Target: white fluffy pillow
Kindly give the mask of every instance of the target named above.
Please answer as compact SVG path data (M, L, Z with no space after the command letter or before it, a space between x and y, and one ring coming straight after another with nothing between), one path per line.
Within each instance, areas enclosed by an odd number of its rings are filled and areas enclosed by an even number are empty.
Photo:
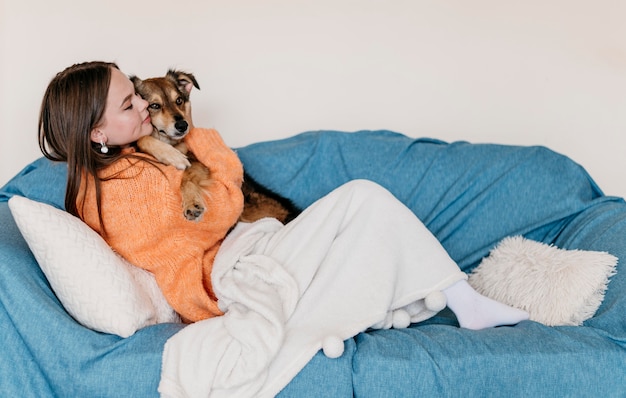
M157 285L152 274L127 262L114 252L100 236L79 219L63 211L49 205L18 196L14 196L9 201L9 206L17 225L42 269L55 293L65 308L77 321L85 326L98 331L128 337L140 328L157 323L180 321L179 317L168 304Z
M530 319L550 326L563 325L579 325L593 316L603 300L610 276L614 274L618 258L605 252L574 250L565 250L517 236L506 238L498 244L472 273L469 278L469 283L478 291L484 295L517 308L525 310L530 313Z

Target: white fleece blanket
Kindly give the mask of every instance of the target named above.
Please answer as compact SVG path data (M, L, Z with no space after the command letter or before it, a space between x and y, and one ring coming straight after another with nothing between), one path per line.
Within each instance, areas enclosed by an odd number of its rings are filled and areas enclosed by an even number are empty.
M449 266L441 266L447 273L435 277L438 282L433 285L431 275L438 274L436 261L442 257L437 253L425 254L431 261L424 265L398 266L391 259L377 267L369 267L365 273L358 262L325 261L321 259L309 259L294 263L290 270L274 259L289 256L290 244L294 250L299 241L285 242L284 227L275 220L265 219L252 224L239 224L225 240L215 261L212 277L214 290L225 315L191 324L166 342L159 393L164 397L270 397L277 395L322 347L327 355L333 357L342 355L343 341L370 327L408 326L409 322L423 320L433 315L445 306L445 300L427 308L425 297L442 296L440 291L464 277L462 272L449 272ZM424 249L427 253L434 239L424 227ZM328 255L327 248L315 247L310 251L320 256ZM304 237L301 244L315 245L314 240ZM334 253L333 255L354 256L354 253ZM281 250L281 255L267 255Z

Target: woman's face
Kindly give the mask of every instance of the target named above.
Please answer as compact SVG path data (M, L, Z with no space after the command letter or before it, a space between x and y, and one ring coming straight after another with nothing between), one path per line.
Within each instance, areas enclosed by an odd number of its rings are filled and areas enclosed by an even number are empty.
M102 121L92 132L91 137L92 141L99 143L103 142L108 145L121 146L125 146L139 139L139 138L150 134L153 130L148 110L147 111L148 102L144 100L137 94L131 81L118 69L112 68L110 85L104 115Z

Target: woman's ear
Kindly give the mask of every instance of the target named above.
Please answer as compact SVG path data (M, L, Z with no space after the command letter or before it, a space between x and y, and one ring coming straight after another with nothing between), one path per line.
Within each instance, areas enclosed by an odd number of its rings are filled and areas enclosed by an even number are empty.
M106 143L106 137L103 132L99 129L95 128L91 131L90 135L91 141L99 144Z

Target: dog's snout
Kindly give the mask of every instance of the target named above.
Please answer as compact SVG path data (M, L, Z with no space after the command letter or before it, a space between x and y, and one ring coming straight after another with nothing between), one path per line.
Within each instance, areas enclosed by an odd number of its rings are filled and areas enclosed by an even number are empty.
M177 122L176 120L174 127L175 125L176 130L177 130L182 133L186 132L186 131L188 127L188 123L184 120L178 120Z

